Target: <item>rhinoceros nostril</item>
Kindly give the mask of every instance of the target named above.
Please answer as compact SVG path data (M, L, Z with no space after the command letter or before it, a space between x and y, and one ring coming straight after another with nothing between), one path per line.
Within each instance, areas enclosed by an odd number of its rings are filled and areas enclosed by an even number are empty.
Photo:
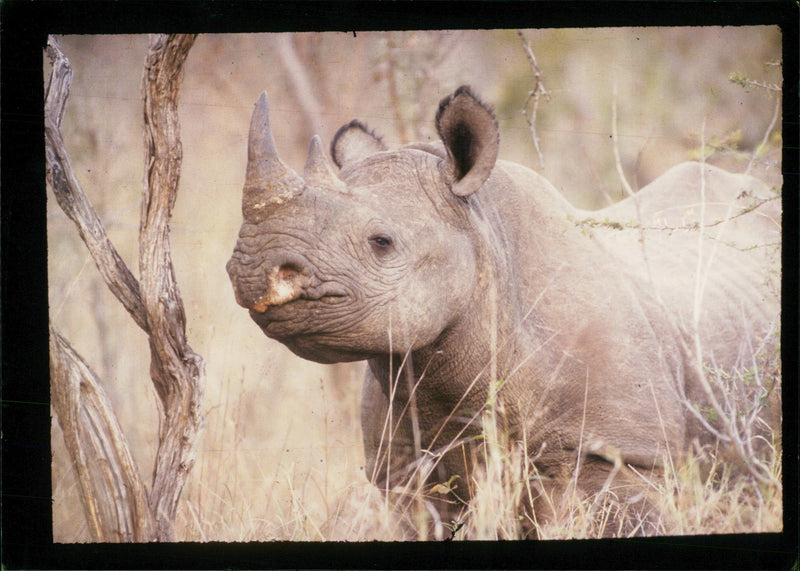
M296 265L292 263L287 263L282 265L278 268L277 275L278 278L284 280L289 280L297 275L302 273L302 270Z

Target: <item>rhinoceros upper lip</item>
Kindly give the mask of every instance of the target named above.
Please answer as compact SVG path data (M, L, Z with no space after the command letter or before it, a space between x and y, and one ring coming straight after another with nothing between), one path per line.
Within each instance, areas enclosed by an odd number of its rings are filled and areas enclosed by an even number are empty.
M318 319L308 319L311 315L316 313L320 308L333 307L337 302L341 303L346 296L330 294L316 298L302 297L284 304L270 307L261 313L251 309L249 313L252 319L268 337L281 340L290 338L299 335L309 335L320 326Z
M265 312L259 312L252 309L249 312L252 318L260 325L266 325L273 322L283 321L287 321L298 317L297 311L303 312L304 306L315 306L320 303L327 305L331 304L335 304L344 300L347 296L346 292L327 288L318 288L318 291L304 293L296 299L282 304L268 307Z
M329 283L323 283L323 284L313 288L311 288L302 293L298 299L293 301L300 301L304 300L314 302L334 303L341 300L343 298L347 297L347 292L342 288Z

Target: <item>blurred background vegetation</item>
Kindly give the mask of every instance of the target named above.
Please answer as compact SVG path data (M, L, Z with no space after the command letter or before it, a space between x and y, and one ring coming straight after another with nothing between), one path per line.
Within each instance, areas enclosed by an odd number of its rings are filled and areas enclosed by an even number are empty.
M544 161L540 163L523 110L535 78L515 30L231 35L200 35L188 57L180 103L183 155L182 177L171 230L175 270L187 313L189 343L206 361L208 383L205 404L207 426L179 510L177 535L180 540L370 539L383 533L364 511L372 491L363 474L358 407L362 364L325 366L301 360L265 336L235 302L225 269L241 222L240 197L245 171L247 131L253 105L263 89L269 92L273 132L283 161L301 171L312 134L318 133L327 145L340 125L357 117L380 133L390 148L415 140L436 140L433 119L439 100L462 84L470 84L496 110L501 136L500 156L542 172L574 205L595 210L622 198L622 185L615 170L611 131L612 106L616 99L621 164L634 189L644 186L674 164L705 155L707 161L737 172L749 171L774 186L780 187L780 115L770 131L779 93L763 86L781 86L781 36L778 27L525 29L551 100L540 102L536 125ZM140 199L143 173L141 74L148 41L145 36L66 36L61 41L75 73L63 123L64 138L78 176L118 250L136 275ZM103 380L145 481L149 483L159 428L156 399L150 380L147 340L101 281L74 228L49 195L48 200L48 258L50 317ZM76 485L58 426L53 422L54 539L58 542L88 541Z

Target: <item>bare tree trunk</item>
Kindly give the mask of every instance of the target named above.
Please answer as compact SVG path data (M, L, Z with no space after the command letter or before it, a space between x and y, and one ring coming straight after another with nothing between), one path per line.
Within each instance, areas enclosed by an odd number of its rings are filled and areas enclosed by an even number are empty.
M47 178L62 209L75 222L106 284L148 336L151 353L150 374L160 400L161 418L158 449L149 499L144 503L146 494L118 423L94 373L58 332L51 326L51 397L79 480L86 516L97 541L169 541L174 539L173 524L180 493L194 461L197 438L204 421L201 408L205 380L204 361L187 345L183 304L174 277L169 244L169 222L177 191L181 158L177 103L183 64L196 36L151 36L143 83L145 124L146 180L142 201L139 248L141 284L134 277L109 240L100 221L75 176L59 131L73 72L56 39L51 37L47 45L53 68L45 102Z
M142 298L148 324L151 356L150 374L161 403L162 414L159 441L150 500L157 527L157 534L160 540L172 540L172 526L179 498L188 473L194 463L197 437L203 424L201 406L205 376L203 360L188 345L185 333L185 312L175 278L171 259L169 237L169 221L177 193L182 155L177 107L177 102L184 62L195 39L194 35L157 36L153 34L145 64L143 85L145 132L145 161L146 175L140 222L139 261Z

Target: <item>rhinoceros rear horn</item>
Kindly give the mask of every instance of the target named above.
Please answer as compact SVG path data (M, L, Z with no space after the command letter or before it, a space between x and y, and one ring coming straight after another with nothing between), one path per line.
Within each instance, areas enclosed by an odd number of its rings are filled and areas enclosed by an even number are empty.
M447 151L447 166L451 180L451 191L458 196L467 196L477 191L489 177L497 159L499 143L499 134L497 125L493 112L473 94L468 86L461 86L451 95L441 101L436 117L436 127Z
M303 191L304 182L295 172L284 164L278 157L270 127L268 102L266 92L262 92L251 119L248 143L248 163L243 195L242 211L246 218L257 222L266 217L271 206L286 202Z
M342 191L346 191L346 186L336 175L333 170L322 149L321 140L319 136L315 135L312 139L307 160L303 172L303 177L306 183L311 186L316 186L330 189L331 188Z

